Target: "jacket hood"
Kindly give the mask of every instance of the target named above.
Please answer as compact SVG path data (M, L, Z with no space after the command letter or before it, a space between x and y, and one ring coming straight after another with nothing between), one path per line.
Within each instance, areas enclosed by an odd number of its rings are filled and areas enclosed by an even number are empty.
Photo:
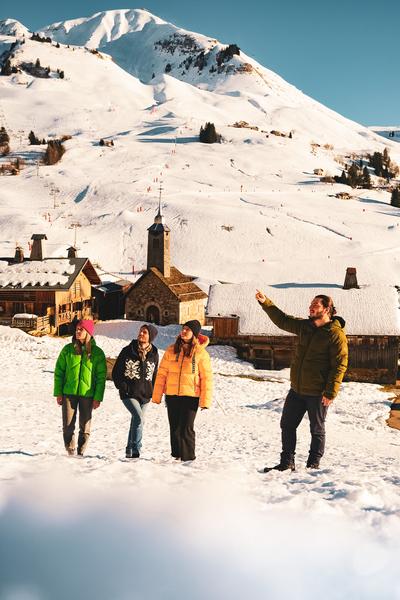
M332 320L323 325L324 326L321 327L330 329L333 328L338 328L342 329L344 328L346 323L344 319L342 317L335 315ZM308 321L309 325L312 329L316 327L311 318L309 316Z
M206 348L209 344L209 337L205 335L200 333L197 338L199 346L203 347L201 348Z
M344 319L342 317L335 315L332 320L332 326L335 327L344 328L346 323Z

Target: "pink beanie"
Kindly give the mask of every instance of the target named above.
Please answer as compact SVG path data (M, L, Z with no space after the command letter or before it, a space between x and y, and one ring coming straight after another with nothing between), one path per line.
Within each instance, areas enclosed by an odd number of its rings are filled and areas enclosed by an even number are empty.
M94 333L94 321L92 320L88 320L82 319L84 320L80 320L77 324L77 328L79 326L83 328L93 337Z

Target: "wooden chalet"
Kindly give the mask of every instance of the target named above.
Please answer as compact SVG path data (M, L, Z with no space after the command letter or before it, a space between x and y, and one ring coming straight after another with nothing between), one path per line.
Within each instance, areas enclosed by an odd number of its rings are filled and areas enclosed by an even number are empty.
M30 259L24 258L22 247L17 247L14 258L0 258L0 324L19 326L25 329L35 329L53 333L67 333L71 323L77 319L92 317L92 285L101 284L100 279L88 258L79 258L75 255L68 258L45 258L44 241L48 238L44 235L33 235Z
M285 287L256 284L222 284L211 286L207 310L207 318L211 319L213 326L213 343L231 345L237 348L238 357L253 362L256 368L265 369L281 369L289 366L297 343L297 336L278 329L272 322L255 299L256 289L261 289L280 308L288 314L307 318L308 308L312 298L319 294L332 295L338 314L346 320L345 328L349 344L349 365L345 380L375 383L393 383L397 380L400 336L400 320L398 292L394 286L357 286L354 268L346 274L355 280L355 286L345 289L335 285L319 288L290 284Z
M194 278L183 274L171 264L170 255L170 229L165 223L160 204L154 223L148 230L147 270L134 284L128 292L126 300L126 319L143 320L157 324L164 325L177 323L182 324L189 320L196 319L203 325L205 321L205 300L208 296L193 282Z

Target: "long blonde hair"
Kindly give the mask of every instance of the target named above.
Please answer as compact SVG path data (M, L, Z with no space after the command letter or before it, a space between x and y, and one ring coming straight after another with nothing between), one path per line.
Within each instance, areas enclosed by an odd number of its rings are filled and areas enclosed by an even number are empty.
M89 359L91 356L92 348L92 344L91 342L92 338L89 333L85 331L86 335L85 339L83 343L78 340L74 334L73 338L73 342L76 354L81 355L83 350L83 347L85 347L86 353Z

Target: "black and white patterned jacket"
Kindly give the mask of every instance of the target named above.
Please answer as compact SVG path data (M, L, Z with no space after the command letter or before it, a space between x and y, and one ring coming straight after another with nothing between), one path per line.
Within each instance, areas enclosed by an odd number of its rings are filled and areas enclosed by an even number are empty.
M154 382L156 377L159 360L158 350L153 344L150 351L147 353L145 361L141 360L138 350L138 340L133 340L130 344L122 349L117 359L112 372L112 377L115 385L118 389L121 398L134 398L143 404L149 402L152 396Z

